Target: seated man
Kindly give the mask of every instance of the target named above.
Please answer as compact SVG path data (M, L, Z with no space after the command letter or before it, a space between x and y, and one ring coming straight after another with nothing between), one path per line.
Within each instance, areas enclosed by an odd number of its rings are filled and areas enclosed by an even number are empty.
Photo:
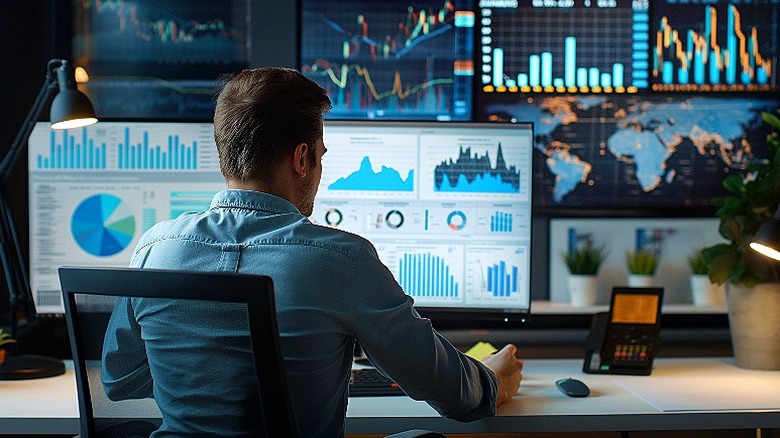
M280 334L293 405L302 437L336 437L344 434L348 381L355 340L359 341L370 360L394 380L414 399L424 400L443 415L464 422L494 415L497 404L511 399L520 385L522 362L515 358L516 347L510 345L480 362L465 356L433 329L429 320L418 317L412 298L406 295L368 241L351 233L312 224L308 219L322 173L321 159L326 150L323 140L323 116L332 106L324 90L294 70L275 68L245 70L228 81L218 96L214 120L215 139L228 189L215 194L209 211L188 214L156 224L141 237L130 264L134 267L187 270L224 271L269 275L274 281ZM245 317L231 313L229 308L175 307L158 302L137 299L120 302L115 309L105 338L103 381L110 399L154 397L164 417L158 436L184 435L223 436L252 435L260 418Z

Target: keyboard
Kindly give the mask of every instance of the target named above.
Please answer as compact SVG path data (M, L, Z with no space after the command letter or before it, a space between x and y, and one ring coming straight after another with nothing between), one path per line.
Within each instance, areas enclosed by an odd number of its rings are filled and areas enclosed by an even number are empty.
M397 384L374 368L368 368L364 369L352 369L349 384L349 397L360 396L387 396L406 395Z

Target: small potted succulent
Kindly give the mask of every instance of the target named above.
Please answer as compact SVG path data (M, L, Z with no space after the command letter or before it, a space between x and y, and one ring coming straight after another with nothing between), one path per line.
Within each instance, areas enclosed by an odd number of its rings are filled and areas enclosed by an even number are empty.
M687 259L691 270L690 283L692 295L692 302L696 307L715 306L725 306L725 286L713 283L708 276L709 267L703 255L702 250L697 250L690 254Z
M571 305L579 307L593 305L596 303L596 296L598 280L597 273L599 268L607 255L606 249L602 246L594 246L589 242L587 244L569 251L563 252L561 255L570 272L568 283Z
M4 329L0 328L0 367L5 360L6 350L5 352L4 346L12 343L16 343L16 340L12 338L10 333L6 332Z
M628 285L634 287L646 287L655 285L654 275L658 266L659 256L657 252L644 249L629 251L626 254L626 259L629 276L628 277Z

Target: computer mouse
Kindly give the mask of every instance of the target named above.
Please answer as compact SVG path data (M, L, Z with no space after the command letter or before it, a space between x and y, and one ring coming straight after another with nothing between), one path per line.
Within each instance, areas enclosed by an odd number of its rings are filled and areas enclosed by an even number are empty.
M572 397L587 397L590 393L588 386L581 381L576 379L571 378L567 378L556 381L556 385L559 390L566 395Z

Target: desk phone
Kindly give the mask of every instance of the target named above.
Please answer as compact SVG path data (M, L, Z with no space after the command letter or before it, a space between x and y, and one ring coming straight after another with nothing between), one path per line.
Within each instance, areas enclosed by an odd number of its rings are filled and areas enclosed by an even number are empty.
M597 313L594 317L587 345L583 371L588 373L650 375L653 359L659 348L660 338L660 323L663 288L614 287L612 294L609 313Z

